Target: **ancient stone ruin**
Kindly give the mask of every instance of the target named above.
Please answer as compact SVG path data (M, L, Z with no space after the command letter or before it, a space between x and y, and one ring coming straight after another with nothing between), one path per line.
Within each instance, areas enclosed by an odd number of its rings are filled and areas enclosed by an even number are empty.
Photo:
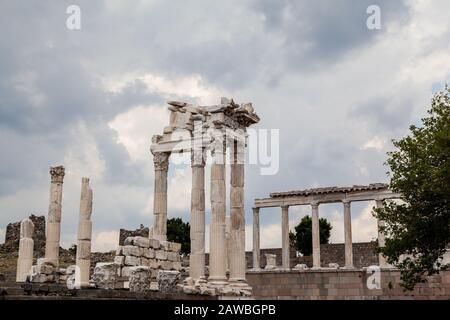
M12 292L31 295L52 294L63 296L110 298L155 298L160 299L193 297L197 299L216 299L281 298L312 299L402 297L407 296L399 287L400 272L386 263L384 256L374 254L375 246L384 247L383 221L378 221L378 243L353 244L352 235L351 202L375 200L376 208L388 201L402 197L389 189L388 185L379 183L362 186L317 188L293 191L271 193L269 197L255 200L253 210L253 249L246 260L245 243L245 211L244 204L245 152L247 145L247 128L260 121L250 103L238 104L231 99L222 98L218 105L202 106L173 101L169 102L170 119L162 134L153 136L150 150L153 156L155 174L154 191L153 225L148 229L142 225L136 230L121 229L119 242L115 256L96 263L91 261L93 197L89 178L82 178L75 264L65 268L60 267L60 238L62 215L62 197L65 168L61 166L50 167L49 207L46 227L44 217L31 216L18 223L8 225L4 247L18 251L16 282L22 286L4 289L0 286L0 294L6 295ZM192 176L190 224L191 250L188 267L182 264L181 244L167 241L167 193L169 162L171 155L190 153ZM289 244L289 207L310 205L312 216L312 257L298 257ZM319 206L326 203L343 203L344 244L320 245L319 218ZM260 208L281 207L282 249L260 249ZM442 270L442 275L430 278L431 285L422 284L411 294L421 297L436 296L449 298L450 294L447 289L450 277ZM205 254L205 167L208 152L211 156L209 202L211 207L209 254ZM230 197L227 214L226 184L227 152L230 156ZM379 279L373 281L374 271L378 271ZM442 260L449 263L450 252ZM39 258L33 266L33 255Z

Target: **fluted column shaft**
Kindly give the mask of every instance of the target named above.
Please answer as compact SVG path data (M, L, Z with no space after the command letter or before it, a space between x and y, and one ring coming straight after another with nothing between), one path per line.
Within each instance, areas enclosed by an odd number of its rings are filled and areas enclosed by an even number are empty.
M225 247L226 243L225 228L226 206L225 163L225 148L224 133L217 128L214 139L211 145L212 149L211 182L210 194L211 208L210 235L209 275L208 281L212 283L222 283L226 282L226 269L225 256L226 252Z
M204 150L201 148L197 149L193 149L191 164L192 168L192 180L191 203L191 224L190 229L191 247L189 275L196 280L205 277L205 171L204 173L205 163Z
M289 269L290 267L290 260L289 231L289 207L287 206L282 206L282 265L283 269Z
M162 241L166 241L167 239L166 232L167 234L167 179L170 153L162 152L155 152L153 156L155 172L154 193L154 203L153 216L154 214L153 228L151 234L152 238Z
M32 239L34 231L34 225L32 221L27 218L22 221L20 225L20 233L19 250L17 263L16 280L18 282L25 282L27 277L30 273L33 261L34 240Z
M50 167L51 182L49 200L49 207L47 225L45 255L46 260L52 263L54 266L58 267L59 263L60 232L61 215L62 207L62 195L63 179L65 174L65 170L63 166Z
M319 214L318 210L319 204L317 203L313 203L312 205L311 203L312 209L312 243L313 249L313 267L315 268L319 268L321 267L320 258L320 235Z
M233 141L232 146L231 163L230 167L231 171L230 176L231 181L230 194L230 206L231 210L230 215L231 222L230 239L230 271L230 282L239 282L241 283L246 281L245 239L245 222L244 199L244 184L245 174L244 170L245 160L245 143L241 141Z
M259 208L253 208L253 269L257 270L260 269L260 229L259 212Z
M378 246L380 247L384 247L385 245L385 235L383 230L381 229L385 226L385 222L383 220L377 219L378 237ZM387 265L386 259L380 252L379 257L379 266L382 267L386 267ZM377 200L375 201L376 205L376 208L380 208L384 206L382 200Z
M343 202L344 210L344 227L345 249L345 267L348 268L353 268L353 262L352 239L352 233L351 210L351 204L348 200Z
M91 243L92 231L92 223L91 219L93 195L92 190L89 185L89 178L82 178L79 219L78 232L78 237L76 257L75 284L76 288L89 288L90 270Z

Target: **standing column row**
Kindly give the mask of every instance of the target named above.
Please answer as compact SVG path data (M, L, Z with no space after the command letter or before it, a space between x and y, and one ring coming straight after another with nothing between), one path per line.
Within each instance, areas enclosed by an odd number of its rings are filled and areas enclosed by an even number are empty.
M311 204L312 208L312 243L313 251L313 268L319 268L321 267L320 258L320 236L319 215L318 209L319 205L320 204L316 202Z
M231 148L231 163L230 167L231 171L230 176L230 218L231 222L230 235L230 249L228 253L230 256L230 263L229 267L230 273L230 277L229 281L234 284L246 284L246 270L245 247L245 222L244 199L244 182L245 174L244 170L245 156L245 141L239 140L233 140Z
M253 269L255 270L259 270L260 268L260 229L259 212L259 208L255 207L253 209Z
M349 269L353 268L353 261L352 238L352 225L351 218L351 205L350 201L345 200L343 201L344 213L344 228L345 250L345 268L349 268Z
M192 168L192 179L191 202L191 224L190 228L191 248L191 252L189 260L189 275L196 280L205 278L205 176L204 178L205 158L204 150L200 145L200 148L195 148L192 152L191 164Z
M62 193L63 181L65 173L65 170L63 166L59 166L50 168L51 181L49 201L49 205L47 227L46 238L45 259L56 267L60 266L59 265L60 230L62 203Z
M167 233L167 179L169 160L170 153L164 152L154 152L153 155L155 175L154 190L154 206L153 211L154 217L152 230L149 237L162 241L167 241L166 231Z
M214 135L214 140L211 145L212 149L211 181L210 195L211 207L210 236L209 274L208 281L214 284L222 284L226 283L226 271L225 256L226 252L225 248L226 242L225 227L226 207L225 162L225 136L219 129L221 128L216 128L218 132Z
M385 223L383 220L377 219L378 237L378 246L380 247L384 247L385 245L385 236L383 228L385 227ZM387 267L387 262L385 257L380 253L379 256L379 266L382 267ZM383 207L383 200L377 200L375 201L376 205L376 208L380 208Z
M282 268L286 270L290 268L290 259L289 232L289 207L287 206L282 206Z

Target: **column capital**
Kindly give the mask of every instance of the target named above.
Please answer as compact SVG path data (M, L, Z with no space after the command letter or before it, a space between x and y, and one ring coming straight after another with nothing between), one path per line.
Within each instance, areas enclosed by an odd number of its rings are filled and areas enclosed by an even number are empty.
M351 201L346 199L343 199L342 202L345 208L346 207L350 207L351 203Z
M156 152L154 153L153 154L153 159L154 163L155 171L168 171L169 161L170 153L166 152Z
M259 213L260 209L259 207L252 207L252 210L254 214Z
M65 175L65 168L62 166L56 166L54 167L50 167L50 171L49 172L51 176L51 182L57 182L62 183Z
M280 207L284 210L288 210L289 209L289 205L283 205Z
M191 151L191 167L205 167L206 161L206 157L205 148L201 148L201 150L195 150L195 149Z
M309 204L313 207L318 207L320 203L318 202L320 201L313 201Z

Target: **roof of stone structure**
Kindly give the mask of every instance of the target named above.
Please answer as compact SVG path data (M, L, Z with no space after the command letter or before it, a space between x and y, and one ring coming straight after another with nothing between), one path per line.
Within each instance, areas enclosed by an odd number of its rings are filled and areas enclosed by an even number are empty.
M363 185L354 185L350 187L338 187L336 186L330 187L312 188L308 189L283 192L275 192L270 194L270 198L290 197L295 196L304 196L324 194L337 193L345 193L363 191L367 191L384 189L388 189L388 184L382 183L373 183L375 184Z

